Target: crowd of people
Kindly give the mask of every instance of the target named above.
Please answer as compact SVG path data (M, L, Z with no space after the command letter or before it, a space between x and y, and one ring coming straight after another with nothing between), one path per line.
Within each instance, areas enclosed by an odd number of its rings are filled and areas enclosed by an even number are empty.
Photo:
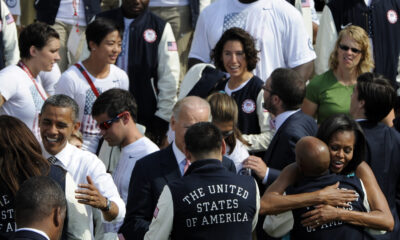
M65 240L207 239L400 239L400 100L398 86L400 63L400 0L328 1L318 18L313 0L54 0L38 0L29 4L35 9L35 21L24 26L15 27L20 0L0 0L0 197L0 239Z

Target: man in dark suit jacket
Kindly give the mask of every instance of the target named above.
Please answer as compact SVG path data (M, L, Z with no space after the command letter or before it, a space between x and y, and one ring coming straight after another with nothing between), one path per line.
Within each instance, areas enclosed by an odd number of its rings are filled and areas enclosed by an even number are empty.
M264 185L270 185L277 177L282 169L289 164L295 162L295 146L298 140L305 136L314 136L317 130L317 125L314 119L299 110L305 95L305 82L298 73L291 69L277 68L271 75L264 87L264 107L270 112L276 116L275 120L276 132L267 150L263 160L255 156L251 156L245 161L244 166L252 169L255 174Z
M264 159L255 156L251 156L244 161L244 167L252 170L258 181L258 185L260 189L261 196L267 187L277 178L281 170L289 164L295 162L295 146L298 140L305 136L314 136L317 130L317 124L313 118L305 114L299 109L305 96L305 82L301 76L294 70L286 68L278 68L272 72L264 87L264 108L277 117L275 119L276 132L267 149ZM262 230L262 224L264 221L264 217L260 215L256 231L259 239L272 239Z
M350 112L354 119L357 119L364 131L367 141L367 152L366 161L370 166L373 171L379 185L385 195L394 218L395 224L393 231L380 236L376 236L377 239L398 239L400 232L399 213L399 206L396 207L396 195L400 194L398 187L400 183L400 134L393 128L391 128L380 122L386 117L394 106L396 99L396 94L394 89L388 80L375 74L367 73L360 76L357 80L357 84L351 97Z
M16 240L59 240L61 236L66 212L66 201L64 192L56 182L50 178L41 176L42 177L33 177L25 181L21 186L16 195L15 201L16 217L16 223L18 228L13 239Z
M188 166L188 161L184 154L184 135L187 129L192 125L198 122L206 122L210 120L210 108L208 103L203 99L193 96L189 96L177 102L173 109L173 114L171 118L171 127L175 134L175 138L174 142L164 149L149 155L138 161L135 166L132 173L129 187L128 198L126 209L127 210L124 222L119 231L125 239L133 240L134 239L142 239L149 228L158 199L165 185L174 180L182 177L184 172ZM232 171L236 171L234 164L231 160L225 159L222 164Z

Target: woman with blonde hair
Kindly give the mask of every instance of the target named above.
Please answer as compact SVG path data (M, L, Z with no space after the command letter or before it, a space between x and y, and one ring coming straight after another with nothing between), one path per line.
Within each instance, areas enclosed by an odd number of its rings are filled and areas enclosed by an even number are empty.
M332 115L338 113L342 113L349 114L350 103L350 99L358 76L366 72L370 72L374 66L371 50L370 42L367 33L361 27L350 25L340 32L333 51L332 51L329 62L330 69L326 72L313 78L307 87L306 93L306 97L303 102L302 111L316 118L319 124Z
M218 127L222 134L226 143L227 147L225 155L233 161L238 173L242 168L242 162L250 155L245 147L251 145L243 138L241 133L237 126L238 116L238 108L236 103L234 99L226 94L221 92L217 92L210 95L207 99L211 107L212 123Z

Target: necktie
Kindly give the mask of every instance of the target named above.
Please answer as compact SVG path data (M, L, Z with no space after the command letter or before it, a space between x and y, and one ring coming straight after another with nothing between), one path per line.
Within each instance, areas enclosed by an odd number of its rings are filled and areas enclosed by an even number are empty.
M184 171L184 175L187 170L190 164L190 161L187 159L185 159L186 163L185 161Z
M53 165L57 162L57 158L55 156L51 156L47 159L49 162L50 163Z
M269 122L271 130L276 130L276 120L274 119L270 119Z

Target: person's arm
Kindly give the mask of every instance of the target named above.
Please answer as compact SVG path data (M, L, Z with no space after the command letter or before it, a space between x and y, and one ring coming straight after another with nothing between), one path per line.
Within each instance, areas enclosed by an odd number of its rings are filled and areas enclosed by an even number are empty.
M242 134L243 138L251 144L251 146L247 146L247 150L256 152L261 151L266 151L273 137L273 129L272 131L269 124L270 116L270 115L263 107L264 100L263 95L264 91L262 90L258 93L257 100L257 110L256 108L257 113L260 130L260 134Z
M357 198L353 190L345 190L337 189L339 185L338 183L335 184L314 192L289 195L283 195L286 188L296 182L301 175L297 167L296 163L292 163L283 169L277 180L272 183L263 195L261 199L260 215L281 213L293 209L322 204L327 204L335 206L348 206L346 202L353 201Z
M161 240L165 240L169 239L170 234L172 230L173 220L174 216L173 207L173 201L171 193L169 187L165 186L161 194L156 208L154 212L152 221L149 227L149 229L146 233L144 237L145 240L155 240L153 239Z
M333 18L332 14L328 6L326 5L323 10L322 14L320 18L320 24L318 29L318 33L316 38L316 42L315 49L317 57L315 61L315 72L317 75L321 74L325 72L330 68L328 63L331 52L333 51L334 45L337 39L337 32L335 24Z
M209 27L207 23L208 21L207 17L208 9L212 6L208 6L201 12L197 21L195 30L190 50L188 57L188 70L193 66L199 63L210 63L210 57L211 47L208 40L207 31Z
M4 54L5 64L6 66L10 65L17 64L20 58L20 54L18 44L18 40L16 24L15 23L16 19L14 19L9 10L6 4L2 1L1 4L1 16L2 24L3 40L2 38L4 49Z
M127 210L124 222L119 231L124 237L126 239L134 240L135 239L143 239L144 235L148 230L154 211L151 183L148 178L148 173L143 165L143 161L148 159L142 159L136 163L131 176L128 193L128 198L126 208Z
M302 216L306 218L301 222L305 226L317 227L316 223L322 224L336 220L343 221L355 225L381 230L392 231L394 226L394 220L389 208L387 201L377 182L375 177L371 169L367 163L363 162L356 168L356 174L363 182L366 190L371 211L367 212L352 211L340 208L336 208L331 206L319 206L314 210L307 212Z
M286 46L282 49L285 62L287 67L291 68L295 70L302 76L304 80L309 80L313 72L313 62L316 57L316 55L312 45L312 40L306 29L303 18L299 11L294 8L287 8L286 11L287 16L286 21L286 27L284 30L284 39L282 40Z
M313 73L314 67L314 60L312 60L308 62L300 65L293 68L293 70L297 71L303 78L306 81L310 79L311 79Z
M111 206L110 204L109 209L106 209L108 205L107 204L107 198L102 195L96 187L93 182L90 176L87 176L87 184L82 184L82 183L77 186L81 189L79 189L75 191L75 192L80 195L76 195L76 199L78 199L78 202L84 204L88 205L95 208L99 209L102 211L103 217L106 221L111 221L115 219L118 215L119 209L117 205L112 200L111 202Z
M205 63L201 60L196 58L189 58L188 61L188 70L193 66L200 63Z
M155 113L156 116L162 119L167 122L169 122L172 113L172 109L177 100L177 92L179 80L180 68L179 57L174 36L170 24L166 23L163 34L160 41L158 49L158 69L157 67L158 80L157 87L159 91L158 95L157 106L157 110Z
M319 105L311 101L306 98L304 98L301 109L304 113L314 118L315 118L317 112L318 106Z
M178 87L180 70L179 55L178 55L176 42L170 24L166 23L158 48L158 64L157 71L158 81L156 86L154 80L155 79L150 79L155 95L158 88L157 103L157 109L153 117L147 126L147 133L153 142L155 142L159 147L165 139L168 128L173 106L174 106L177 100L177 91Z

